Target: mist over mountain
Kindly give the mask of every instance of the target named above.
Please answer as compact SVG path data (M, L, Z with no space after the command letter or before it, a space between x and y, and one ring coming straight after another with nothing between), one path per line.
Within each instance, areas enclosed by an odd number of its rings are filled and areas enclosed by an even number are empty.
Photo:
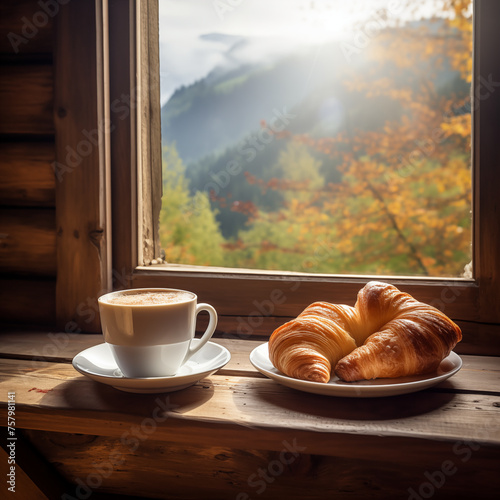
M180 86L162 108L162 136L165 143L175 142L180 155L186 163L195 161L207 154L220 151L241 139L252 130L258 129L261 121L270 119L273 115L273 109L294 108L315 88L333 81L335 74L332 69L347 64L337 46L334 58L329 47L309 47L290 55L283 55L284 47L276 47L265 60L259 59L262 49L261 45L272 43L268 40L249 40L242 37L230 37L226 35L208 34L205 38L225 46L225 63L216 67L205 77L188 86Z

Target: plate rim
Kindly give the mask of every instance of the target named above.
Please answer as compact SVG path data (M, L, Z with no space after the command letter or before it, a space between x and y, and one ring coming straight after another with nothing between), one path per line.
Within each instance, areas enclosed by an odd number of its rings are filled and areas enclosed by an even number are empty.
M285 375L272 365L268 353L268 341L252 349L249 356L251 364L261 373L271 379L279 383L288 387L306 392L332 396L349 397L383 397L393 395L399 395L414 392L428 388L437 384L449 378L458 372L463 367L463 361L459 355L453 351L445 358L442 361L450 360L454 365L452 369L445 373L438 375L427 376L423 375L421 380L398 383L361 385L363 381L353 382L342 384L316 382L297 379ZM260 365L256 357L259 355L265 357L277 372L271 372L267 368ZM396 380L393 378L387 380Z

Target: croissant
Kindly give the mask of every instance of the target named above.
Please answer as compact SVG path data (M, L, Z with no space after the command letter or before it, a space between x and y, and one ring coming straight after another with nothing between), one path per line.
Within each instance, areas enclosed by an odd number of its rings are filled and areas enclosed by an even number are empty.
M327 383L330 378L332 369L338 361L356 348L355 341L348 332L332 319L312 314L307 314L305 310L299 317L279 327L273 334L269 343L269 353L271 361L278 369L290 377L317 382Z
M274 366L287 375L296 378L327 383L333 371L343 381L352 381L423 374L434 371L462 337L460 328L444 314L435 308L416 300L410 295L400 291L393 285L372 281L359 290L355 307L316 302L307 307L298 317L275 330L269 339L269 357Z

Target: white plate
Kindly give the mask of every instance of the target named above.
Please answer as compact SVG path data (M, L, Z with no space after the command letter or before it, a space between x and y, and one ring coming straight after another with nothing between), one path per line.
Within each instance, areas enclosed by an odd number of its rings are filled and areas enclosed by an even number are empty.
M111 386L122 391L137 393L156 393L177 391L189 387L204 378L212 374L229 362L231 355L225 347L209 342L196 353L181 367L176 375L164 377L134 378L128 378L123 375L117 366L109 346L105 343L86 349L75 356L72 363L76 370L94 380ZM193 339L196 344L199 340Z
M274 367L269 358L268 342L254 349L249 356L252 364L258 371L281 384L296 389L307 392L324 395L361 398L390 396L411 393L431 387L447 379L457 372L462 367L462 359L452 351L449 356L443 360L435 373L417 376L388 379L378 379L366 381L350 382L344 382L334 375L327 384L296 379L285 375Z

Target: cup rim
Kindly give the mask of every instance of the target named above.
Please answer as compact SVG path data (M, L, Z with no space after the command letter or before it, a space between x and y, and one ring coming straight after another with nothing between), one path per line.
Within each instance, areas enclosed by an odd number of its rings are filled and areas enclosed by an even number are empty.
M104 294L98 297L98 303L103 304L110 305L114 307L128 307L126 308L135 307L162 307L177 304L188 303L197 300L197 295L193 292L187 290L171 288L153 287L143 287L139 288L135 288L119 290L115 290ZM148 292L146 291L157 292L183 292L191 295L191 299L184 300L169 304L170 303L156 304L131 304L109 303L107 299L120 294L130 295L139 292Z

